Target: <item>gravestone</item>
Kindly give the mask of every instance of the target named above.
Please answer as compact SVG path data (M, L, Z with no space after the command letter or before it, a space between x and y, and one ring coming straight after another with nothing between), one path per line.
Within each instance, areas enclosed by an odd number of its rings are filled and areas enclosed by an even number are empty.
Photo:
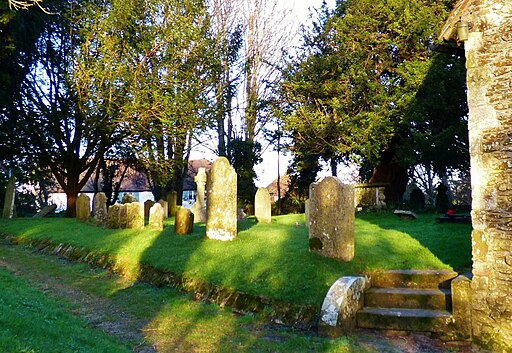
M120 227L120 213L121 205L119 204L116 204L109 206L106 221L106 228L111 229L119 229Z
M164 218L168 218L169 213L168 202L164 200L161 199L157 202L162 206L163 210Z
M355 220L354 203L354 190L352 186L342 184L338 178L329 176L317 183L310 184L309 199L310 199L309 208L309 250L321 255L343 261L351 261L354 256L354 224Z
M154 230L163 230L164 224L164 212L163 208L160 203L154 203L153 201L153 204L149 211L149 229Z
M56 210L57 209L57 205L49 205L47 206L46 206L33 216L33 218L41 218L45 217Z
M417 215L413 212L408 210L395 210L394 213L396 216L402 220L415 220L417 219Z
M194 179L197 187L196 201L192 207L191 211L194 215L194 223L206 222L206 209L204 201L205 201L205 186L207 181L207 177L205 168L200 167L198 172Z
M167 198L167 203L168 205L167 212L165 215L166 219L168 217L175 216L177 208L177 193L176 191L172 191L168 193Z
M174 226L175 234L179 235L183 235L192 233L193 229L194 221L194 214L189 209L182 207L177 209L175 217L175 224Z
M122 229L126 229L127 227L127 209L126 205L128 204L121 204L119 210L119 228Z
M155 203L155 202L151 200L148 200L144 202L144 214L145 218L149 218L150 216L150 210Z
M86 195L82 193L83 194L80 194L76 200L76 218L79 220L86 221L90 219L91 215L90 202L90 198Z
M209 172L206 185L207 197L207 211L206 234L207 238L225 241L235 239L237 234L237 174L231 166L228 160L224 157L220 157L213 162Z
M263 223L271 223L271 204L270 195L267 188L258 188L255 197L255 204L254 208L255 212L255 216L258 222Z
M309 198L305 200L305 216L306 228L309 228L309 214L310 202Z
M144 229L144 208L142 203L138 202L133 202L125 204L126 210L126 217L127 221L126 224L126 228L131 229Z
M100 192L95 195L93 203L93 207L94 223L97 225L104 226L106 222L107 216L107 198L105 194L106 193Z
M122 199L121 203L124 204L135 202L137 201L134 195L126 193L122 198Z
M4 201L4 206L3 211L2 218L13 218L14 214L15 189L15 177L11 176L7 184Z

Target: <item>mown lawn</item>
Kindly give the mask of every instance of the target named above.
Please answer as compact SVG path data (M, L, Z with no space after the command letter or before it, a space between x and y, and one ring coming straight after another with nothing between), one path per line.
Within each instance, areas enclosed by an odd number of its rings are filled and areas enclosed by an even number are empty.
M138 269L142 263L221 286L296 304L320 305L330 285L339 277L345 275L367 273L384 269L448 269L463 270L469 268L471 263L471 226L455 224L435 224L433 215L421 215L417 221L401 221L392 214L381 213L359 214L356 220L355 245L355 259L348 263L343 263L308 252L308 233L304 225L304 215L292 215L273 217L273 224L259 224L252 220L240 222L238 238L231 242L222 242L206 239L204 225L196 225L193 235L177 236L173 233L172 220L168 221L163 232L144 230L108 230L71 219L21 219L0 221L0 232L26 239L46 239L56 244L63 243L85 248L94 252L107 253L115 259L117 270L127 276L136 277Z

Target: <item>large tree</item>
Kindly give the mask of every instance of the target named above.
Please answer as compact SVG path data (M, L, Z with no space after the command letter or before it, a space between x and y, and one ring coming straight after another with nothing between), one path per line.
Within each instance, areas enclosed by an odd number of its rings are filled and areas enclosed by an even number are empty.
M337 1L335 10L331 11L325 6L319 13L318 19L304 35L304 42L300 56L292 61L284 73L285 79L282 85L282 95L293 109L285 117L285 127L292 135L300 150L308 150L331 162L334 174L337 161L347 159L357 162L365 161L379 167L375 172L389 175L388 181L399 183L391 198L397 198L405 187L406 179L402 178L406 166L397 159L397 145L402 143L399 131L408 121L407 112L414 100L422 81L430 71L433 39L449 9L450 1L362 0Z

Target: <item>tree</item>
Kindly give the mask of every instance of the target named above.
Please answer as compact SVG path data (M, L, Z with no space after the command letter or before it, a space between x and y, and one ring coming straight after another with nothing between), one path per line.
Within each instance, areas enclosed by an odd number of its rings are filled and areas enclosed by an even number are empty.
M430 47L437 30L446 16L450 2L443 1L367 0L348 0L338 2L335 10L331 12L324 6L310 31L305 31L302 56L291 62L284 73L285 79L282 85L282 94L293 108L285 119L285 125L295 138L294 142L330 161L334 171L337 161L345 159L360 163L364 161L390 171L395 169L387 168L385 164L397 164L401 169L396 171L401 174L405 167L391 152L398 150L394 144L401 144L401 138L398 133L408 119L406 115L422 80L429 70L432 53ZM397 185L397 189L405 188L405 185Z

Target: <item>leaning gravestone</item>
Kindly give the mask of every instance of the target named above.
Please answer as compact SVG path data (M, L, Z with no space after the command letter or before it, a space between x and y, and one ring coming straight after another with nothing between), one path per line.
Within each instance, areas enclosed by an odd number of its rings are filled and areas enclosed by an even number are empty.
M14 214L15 189L15 177L11 176L8 182L6 189L4 201L4 206L3 211L2 218L13 218Z
M154 203L153 201L153 205L150 209L149 214L149 229L154 230L163 230L164 222L164 212L163 208L160 203Z
M125 204L126 208L126 218L127 220L126 224L126 228L131 229L144 229L144 208L142 203L138 202L133 202Z
M33 216L33 218L41 218L45 217L56 210L57 209L57 205L49 205L47 206L46 206Z
M198 172L194 179L197 187L196 201L192 207L191 211L194 215L194 222L197 223L202 222L206 222L206 208L204 203L205 197L205 186L207 181L207 177L205 168L200 167Z
M207 211L206 236L211 239L215 239L225 241L235 239L237 234L237 174L231 166L228 160L224 157L220 157L214 161L208 174L208 180L206 185L207 195Z
M85 221L89 220L91 215L90 202L90 198L86 195L82 193L78 197L76 201L76 218L79 220Z
M355 219L354 202L354 191L352 185L343 185L338 178L329 176L317 183L312 183L310 186L309 197L310 201L309 206L309 247L310 251L332 258L342 261L351 261L354 256L354 223Z
M255 197L255 206L254 208L255 212L255 216L258 222L263 223L271 223L271 206L270 195L267 188L258 188Z
M153 206L155 203L155 202L151 200L148 200L144 202L144 214L145 218L149 218L150 216L150 210Z
M100 192L95 195L93 203L93 207L94 223L97 225L103 226L106 224L107 214L107 198L105 194L106 193Z
M172 191L168 193L167 198L167 203L168 207L167 212L165 215L166 219L168 217L175 216L177 208L177 193L176 191Z
M119 204L115 204L110 206L109 206L107 215L106 224L106 228L111 229L119 229L120 227L120 215L121 205Z
M175 224L174 226L175 234L179 235L183 235L192 233L193 229L194 221L194 215L189 209L182 207L177 209L175 217Z
M157 202L162 206L163 210L164 218L168 218L169 213L168 202L164 200L161 199Z

